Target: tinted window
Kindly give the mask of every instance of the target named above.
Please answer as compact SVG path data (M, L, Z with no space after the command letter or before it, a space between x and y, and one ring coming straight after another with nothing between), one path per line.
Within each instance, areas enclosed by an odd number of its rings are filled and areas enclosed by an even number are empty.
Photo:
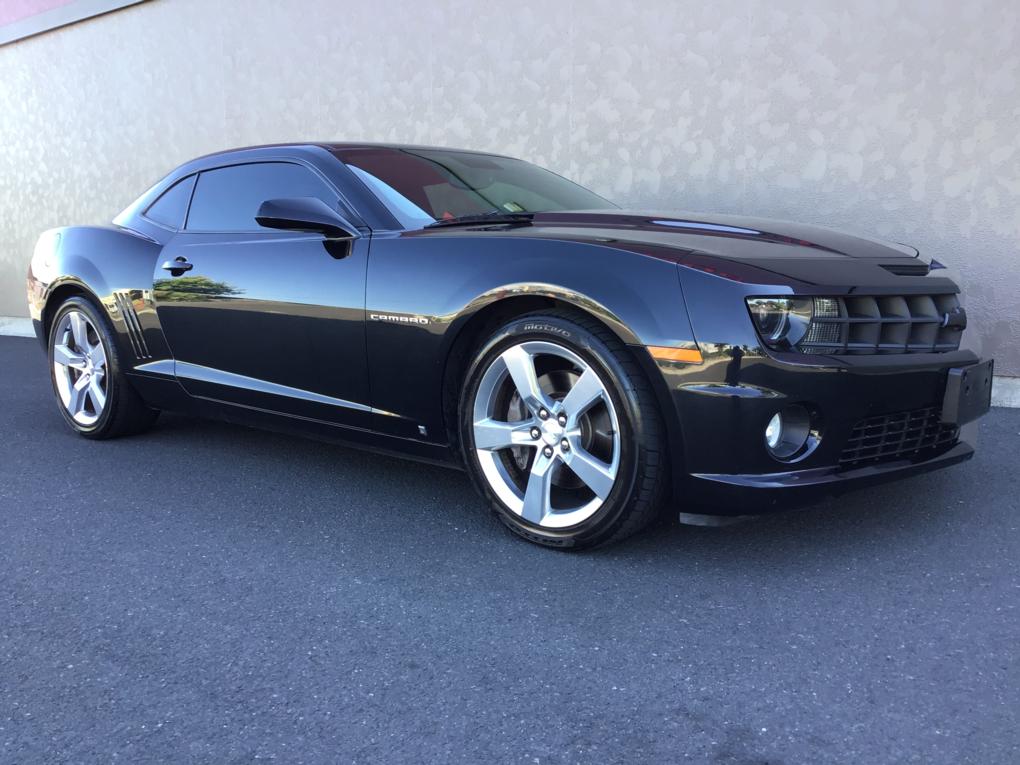
M192 191L195 181L195 176L190 176L179 181L162 194L145 212L145 216L156 222L175 229L179 229L183 227Z
M271 199L302 197L318 197L331 206L336 206L337 199L321 179L306 167L288 163L257 163L222 168L201 173L198 180L187 221L187 229L199 231L267 231L256 223L255 216L262 203Z
M613 208L612 203L560 176L524 161L505 157L446 150L378 148L337 149L334 153L356 173L407 229L437 220L493 212L532 212Z

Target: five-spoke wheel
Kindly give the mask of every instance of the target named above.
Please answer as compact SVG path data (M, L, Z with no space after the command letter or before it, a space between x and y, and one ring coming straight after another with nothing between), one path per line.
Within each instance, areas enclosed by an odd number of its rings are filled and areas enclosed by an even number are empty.
M564 547L584 547L626 535L645 524L652 515L662 472L657 453L662 449L655 404L627 351L605 328L581 317L551 313L513 320L488 340L468 373L462 396L462 437L469 471L502 520L519 534L539 543Z
M549 341L529 341L510 346L490 363L474 397L474 444L480 464L494 492L516 513L527 521L542 527L563 528L584 521L597 511L612 490L619 469L620 439L616 412L604 382L588 363L568 348Z
M107 369L107 354L98 331L89 318L81 310L70 310L63 314L54 330L53 361L53 373L58 395L64 407L73 420L83 426L92 426L98 421L106 405L108 380Z

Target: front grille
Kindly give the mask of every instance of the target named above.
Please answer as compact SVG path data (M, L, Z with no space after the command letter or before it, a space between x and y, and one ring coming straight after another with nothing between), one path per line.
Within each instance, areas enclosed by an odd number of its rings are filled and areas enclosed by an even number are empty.
M820 354L888 354L949 352L957 350L966 324L966 315L955 294L933 295L824 297L814 297L814 313L806 333L795 347L802 352Z
M941 422L941 410L937 407L929 407L910 411L872 417L861 421L856 424L839 458L839 467L852 468L868 464L935 453L955 443L959 433L958 428Z

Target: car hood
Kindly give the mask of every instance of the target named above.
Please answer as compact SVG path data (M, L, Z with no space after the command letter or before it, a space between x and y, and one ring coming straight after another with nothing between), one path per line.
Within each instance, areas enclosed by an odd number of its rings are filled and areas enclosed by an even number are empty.
M735 257L810 257L895 258L917 258L918 252L913 247L859 234L822 226L788 221L744 216L687 212L669 212L614 210L606 211L549 212L534 214L533 223L535 227L556 227L583 230L612 229L618 237ZM771 246L763 247L745 246L754 244Z
M615 248L673 262L740 281L767 284L809 285L818 287L895 289L908 286L906 276L921 280L914 287L932 286L928 277L930 261L920 257L914 247L818 225L743 216L686 212L611 210L541 212L520 221L483 221L465 226L439 226L405 233L410 236L494 237L572 241Z
M699 267L710 260L722 260L732 264L725 270L743 280L754 281L768 279L770 274L813 284L860 284L887 285L904 276L923 276L928 273L929 262L918 257L918 251L909 246L827 227L794 222L742 216L685 212L601 210L536 213L529 225L515 230L521 236L564 239L599 243Z

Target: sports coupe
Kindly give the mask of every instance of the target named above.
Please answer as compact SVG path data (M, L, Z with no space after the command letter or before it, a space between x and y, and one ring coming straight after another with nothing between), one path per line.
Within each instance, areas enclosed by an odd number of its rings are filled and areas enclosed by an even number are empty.
M513 532L539 545L579 549L621 539L649 525L666 508L701 516L749 515L810 502L817 497L959 463L973 455L972 422L989 408L993 364L960 347L967 316L943 266L910 247L816 226L735 216L627 211L558 175L518 159L479 152L409 146L344 143L275 145L228 151L187 162L145 192L109 225L68 227L44 232L35 248L27 282L35 331L46 350L59 411L72 430L92 440L137 433L151 426L162 409L220 417L466 468L483 499Z

